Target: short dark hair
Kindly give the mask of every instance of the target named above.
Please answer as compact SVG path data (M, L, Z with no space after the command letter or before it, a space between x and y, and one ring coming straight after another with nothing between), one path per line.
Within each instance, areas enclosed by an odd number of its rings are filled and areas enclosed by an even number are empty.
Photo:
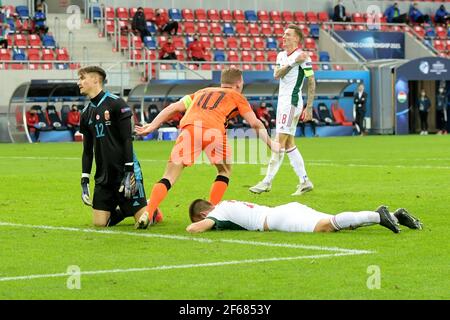
M211 203L205 200L201 199L195 199L191 204L189 208L189 214L191 222L196 222L199 217L200 213L209 209L213 206L212 205Z
M90 73L95 73L99 75L103 84L106 83L106 72L101 67L97 66L88 66L78 70L78 75L80 75Z

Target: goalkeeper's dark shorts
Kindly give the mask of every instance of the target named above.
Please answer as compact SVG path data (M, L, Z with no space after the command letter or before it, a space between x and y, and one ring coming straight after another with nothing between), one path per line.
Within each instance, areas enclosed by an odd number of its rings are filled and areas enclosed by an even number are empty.
M127 217L132 216L136 213L142 208L147 206L147 202L142 180L136 180L136 184L137 188L136 194L130 199L126 199L123 192L119 192L120 185L112 186L99 185L95 184L93 199L93 209L112 212L119 206L123 214Z

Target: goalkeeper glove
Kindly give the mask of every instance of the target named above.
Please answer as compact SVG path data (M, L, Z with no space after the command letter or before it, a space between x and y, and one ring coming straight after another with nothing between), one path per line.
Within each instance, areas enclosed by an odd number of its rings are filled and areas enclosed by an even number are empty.
M90 200L90 195L89 182L89 178L87 177L82 177L81 179L82 197L81 195L82 200L85 205L92 206L92 204Z
M124 194L125 198L129 199L133 198L132 197L136 192L136 181L135 177L133 164L129 165L125 165L124 174L119 190L119 192L124 192Z

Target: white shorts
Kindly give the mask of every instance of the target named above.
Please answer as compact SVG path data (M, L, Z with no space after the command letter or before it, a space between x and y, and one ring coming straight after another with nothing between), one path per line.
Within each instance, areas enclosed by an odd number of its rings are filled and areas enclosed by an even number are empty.
M331 215L319 212L305 205L295 202L290 203L272 208L267 216L267 225L269 230L289 232L313 232L315 227L320 220L326 218L330 218L333 216Z
M302 101L298 101L300 102L298 106L293 106L295 105L290 104L290 98L284 98L280 97L278 103L277 109L276 124L276 133L281 133L290 135L295 136L297 124L300 116L303 110Z

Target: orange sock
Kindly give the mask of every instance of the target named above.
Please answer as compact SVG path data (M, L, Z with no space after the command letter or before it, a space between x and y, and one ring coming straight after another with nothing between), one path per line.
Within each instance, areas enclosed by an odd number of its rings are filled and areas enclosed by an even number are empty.
M225 193L228 186L229 178L221 175L217 175L215 182L212 184L210 192L210 197L209 202L214 205L218 204L221 201L224 194Z
M163 201L171 187L170 181L166 179L162 179L157 183L155 184L152 190L150 197L149 202L146 209L150 216L151 217L154 212L161 202Z

